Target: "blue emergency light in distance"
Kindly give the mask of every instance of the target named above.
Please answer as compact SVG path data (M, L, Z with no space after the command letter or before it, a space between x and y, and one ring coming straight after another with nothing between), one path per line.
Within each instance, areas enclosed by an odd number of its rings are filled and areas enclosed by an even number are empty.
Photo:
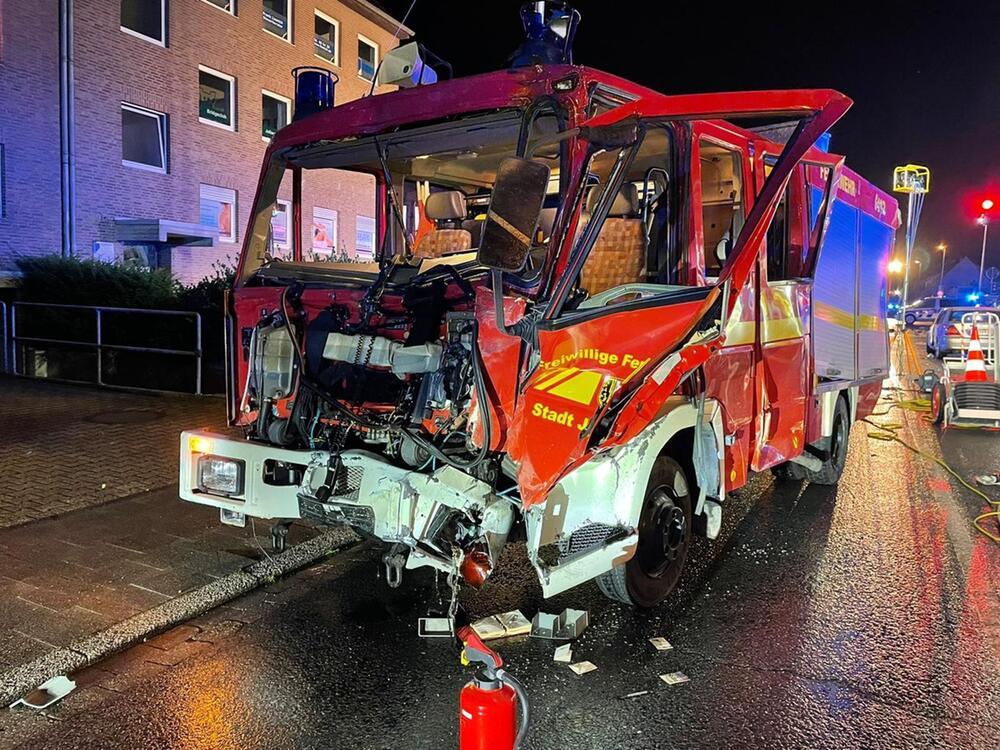
M339 77L333 72L323 68L308 66L301 66L293 69L292 73L295 81L295 104L293 121L333 108L335 101L335 90Z

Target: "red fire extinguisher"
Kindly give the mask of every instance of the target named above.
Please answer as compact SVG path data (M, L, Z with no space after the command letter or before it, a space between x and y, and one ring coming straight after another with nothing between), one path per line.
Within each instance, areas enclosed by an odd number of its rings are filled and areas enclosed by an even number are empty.
M459 750L519 750L526 734L529 720L529 706L526 692L520 683L502 668L503 662L499 655L484 644L471 628L460 629L459 636L464 644L462 659L464 665L474 664L480 666L475 676L461 691L460 700L459 735ZM517 726L517 706L519 702L521 710L521 727Z

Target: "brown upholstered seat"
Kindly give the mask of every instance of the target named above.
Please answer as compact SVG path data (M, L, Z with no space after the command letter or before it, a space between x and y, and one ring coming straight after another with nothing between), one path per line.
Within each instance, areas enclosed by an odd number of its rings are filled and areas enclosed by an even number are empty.
M593 295L614 287L631 283L639 283L645 280L645 239L642 222L638 216L639 212L637 192L633 184L626 184L619 192L581 272L580 286ZM588 212L592 211L598 197L598 191L593 191L588 197Z
M465 196L459 191L440 191L430 195L426 201L425 212L428 218L435 221L436 229L428 233L421 238L413 253L414 258L439 258L449 254L465 252L472 248L472 235L467 229L463 229L461 225L467 214Z

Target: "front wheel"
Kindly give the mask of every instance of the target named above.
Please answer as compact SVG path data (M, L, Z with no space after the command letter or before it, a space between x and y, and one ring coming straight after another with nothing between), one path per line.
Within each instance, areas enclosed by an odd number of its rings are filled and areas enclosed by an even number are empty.
M916 320L915 315L911 314L905 314L904 321L907 326L913 326Z
M683 468L672 458L661 456L656 459L650 477L638 527L638 541L635 554L629 561L598 577L597 584L601 591L611 599L641 608L651 608L660 604L677 585L688 553L692 529L692 490Z

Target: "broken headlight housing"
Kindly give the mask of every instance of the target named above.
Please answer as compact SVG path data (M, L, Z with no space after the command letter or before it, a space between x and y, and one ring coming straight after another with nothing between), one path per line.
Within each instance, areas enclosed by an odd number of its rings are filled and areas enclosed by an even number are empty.
M243 494L245 464L243 460L211 455L199 456L197 467L198 487L202 491L214 494L230 496Z

